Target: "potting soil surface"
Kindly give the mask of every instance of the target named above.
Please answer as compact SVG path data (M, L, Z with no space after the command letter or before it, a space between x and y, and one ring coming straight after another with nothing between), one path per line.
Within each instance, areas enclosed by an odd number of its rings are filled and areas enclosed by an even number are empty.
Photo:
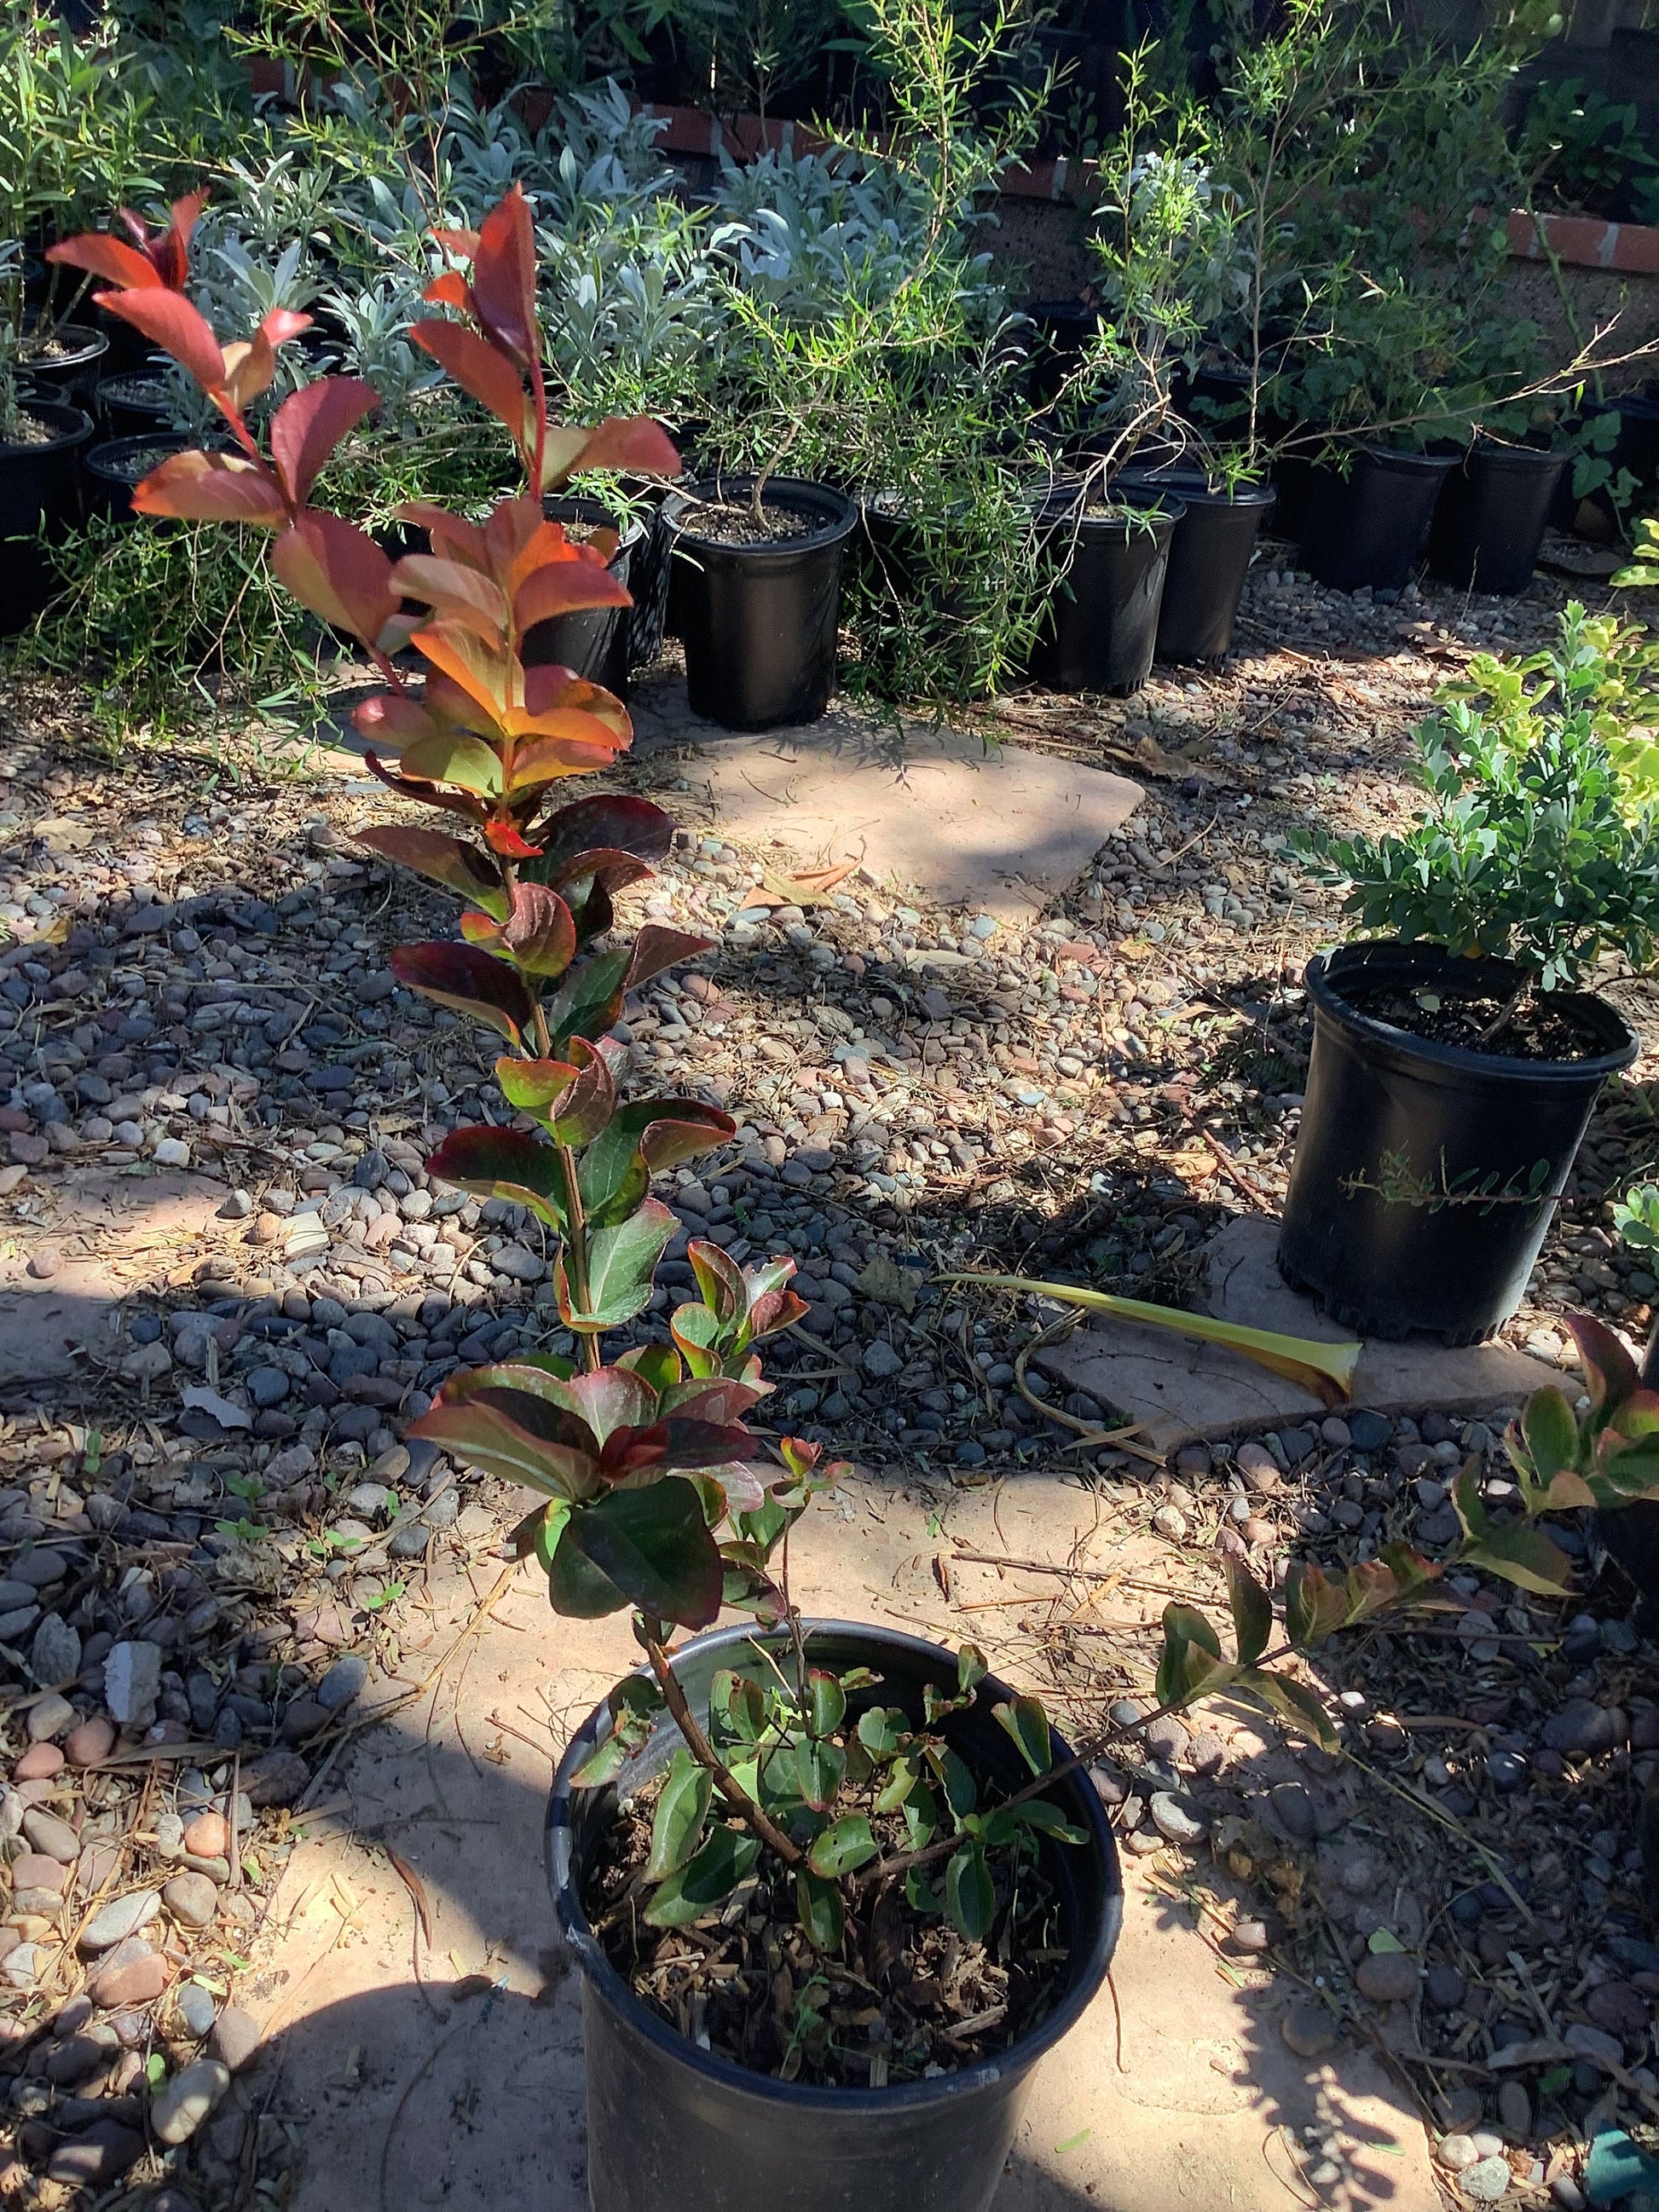
M514 1212L428 1185L424 1152L492 1097L490 1045L398 990L386 963L396 942L453 930L453 903L354 848L350 830L400 811L354 758L228 723L208 746L95 750L74 692L13 679L1 752L0 1057L9 1066L0 1291L0 1632L11 1893L0 1937L9 2195L167 2211L585 2201L579 2003L540 1870L542 1806L559 1747L634 1654L623 1621L553 1621L539 1577L501 1549L522 1501L403 1435L453 1365L562 1340L538 1232ZM1295 1134L1310 1030L1300 967L1338 925L1281 849L1297 822L1371 831L1409 818L1407 726L1474 650L1541 643L1564 593L1353 601L1294 580L1269 546L1245 596L1236 658L1118 703L1029 695L968 718L985 793L1070 777L1078 804L1027 867L962 808L934 828L932 892L890 866L872 881L843 823L795 842L786 733L765 778L688 714L672 665L639 687L640 751L620 778L680 812L690 835L626 908L716 934L717 950L625 1011L632 1079L691 1088L742 1117L738 1143L664 1194L737 1256L793 1251L811 1311L773 1359L777 1418L858 1463L802 1526L797 1585L807 1607L977 1641L1073 1735L1150 1699L1164 1604L1195 1604L1228 1636L1221 1561L1350 1563L1398 1534L1433 1553L1458 1534L1446 1485L1465 1458L1501 1498L1503 1413L1565 1357L1564 1310L1594 1310L1640 1340L1659 1284L1611 1232L1607 1200L1654 1165L1650 987L1608 974L1645 1056L1605 1094L1526 1300L1493 1355L1516 1360L1510 1394L1308 1409L1279 1402L1179 1446L1055 1366L1057 1308L928 1279L943 1265L1073 1278L1180 1304L1204 1296L1211 1240L1276 1211ZM1634 1807L1659 1748L1651 1662L1625 1586L1567 1522L1578 1580L1564 1603L1461 1575L1437 1612L1326 1646L1317 1677L1340 1700L1340 1755L1233 1707L1159 1721L1097 1773L1124 1850L1129 1902L1113 1984L1037 2081L998 2207L1433 2205L1442 2175L1471 2200L1574 2205L1589 2136L1656 2109L1652 2010L1659 1971L1634 1853ZM879 766L857 842L914 835L905 751L844 705L831 726Z

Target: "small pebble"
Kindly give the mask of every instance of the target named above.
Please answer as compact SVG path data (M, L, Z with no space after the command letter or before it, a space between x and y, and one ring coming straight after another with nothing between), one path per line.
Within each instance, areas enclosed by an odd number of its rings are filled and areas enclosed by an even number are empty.
M1435 2155L1437 2162L1450 2172L1461 2173L1478 2163L1480 2154L1474 2142L1467 2133L1454 2132L1443 2136L1436 2148Z
M1334 2019L1325 2006L1309 2001L1294 2005L1281 2021L1281 2040L1297 2057L1310 2060L1324 2056L1337 2041Z
M1495 2155L1480 2159L1461 2174L1459 2185L1465 2196L1479 2203L1498 2203L1508 2191L1512 2179L1509 2165L1503 2157Z
M210 2057L184 2068L171 2080L150 2108L151 2131L161 2142L176 2146L187 2141L208 2117L230 2087L229 2070L219 2061Z
M205 1929L212 1920L218 1905L218 1892L209 1876L197 1872L185 1872L171 1877L161 1890L161 1900L176 1920L189 1929Z

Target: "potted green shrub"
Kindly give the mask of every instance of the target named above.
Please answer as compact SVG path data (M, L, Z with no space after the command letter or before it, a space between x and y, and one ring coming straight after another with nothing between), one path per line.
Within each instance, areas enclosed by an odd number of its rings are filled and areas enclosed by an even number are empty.
M1103 420L1092 429L1087 443L1121 499L1158 492L1173 521L1156 614L1154 657L1182 663L1224 656L1257 537L1275 501L1271 488L1255 480L1249 446L1217 444L1200 423L1175 411L1176 380L1192 391L1189 365L1203 350L1204 333L1218 315L1238 306L1244 290L1240 203L1214 170L1214 128L1198 104L1157 93L1148 81L1155 48L1148 45L1127 58L1125 124L1100 167L1102 194L1091 243L1105 313L1105 325L1093 351L1093 372L1111 387ZM1136 526L1127 514L1119 526L1133 545ZM1097 607L1094 619L1111 622L1114 610ZM1120 619L1133 620L1131 599Z
M745 1272L712 1243L689 1248L698 1293L670 1315L666 1335L605 1358L605 1340L645 1313L676 1219L650 1190L653 1173L727 1142L732 1119L696 1098L621 1098L611 1032L629 993L709 942L654 923L618 943L612 899L668 848L670 820L648 801L606 794L550 807L562 778L610 764L631 732L617 701L562 669L526 667L523 641L548 617L623 601L602 553L543 517L540 494L579 464L670 472L676 456L649 422L562 430L545 416L529 209L515 188L477 234L445 238L471 265L430 288L459 319L418 325L413 335L512 433L527 484L478 525L427 504L410 510L433 549L393 563L368 535L309 502L331 450L374 404L362 380L325 377L286 398L260 440L245 410L273 379L280 329L226 349L179 292L147 282L102 298L185 365L224 418L237 449L172 456L136 492L139 512L267 528L276 574L319 618L356 636L388 684L356 711L358 728L400 757L369 766L397 792L442 814L445 830L392 823L361 833L367 847L462 894L461 939L398 947L391 963L400 983L477 1021L505 1042L495 1073L514 1121L453 1130L429 1168L465 1190L523 1206L558 1239L556 1304L579 1356L537 1353L452 1376L414 1433L537 1494L515 1540L545 1567L556 1610L587 1618L630 1607L646 1668L620 1682L572 1744L553 1792L549 1842L559 1911L585 1974L592 2175L608 2201L668 2197L702 2211L741 2201L983 2210L1000 2180L1030 2067L1078 2018L1107 1971L1121 1897L1105 1809L1033 1699L1009 1693L972 1647L950 1653L879 1629L804 1621L788 1596L788 1533L812 1496L842 1470L817 1468L818 1447L782 1437L770 1467L744 1417L767 1394L757 1347L803 1314L787 1259ZM763 1959L775 1944L804 1970L701 1991L696 2034L659 2002L648 1969L665 1939L704 1923L730 1927ZM885 2031L845 2036L835 1991L873 1991ZM725 1605L756 1624L669 1650L677 1630L708 1628ZM408 647L425 663L418 687L396 657Z
M1281 1272L1356 1330L1390 1338L1420 1330L1455 1344L1488 1335L1516 1307L1602 1084L1636 1057L1638 1039L1611 1004L1579 988L1604 951L1645 966L1659 926L1659 811L1620 770L1598 729L1597 688L1605 681L1578 608L1569 608L1544 683L1528 690L1521 671L1494 662L1490 690L1443 702L1416 734L1427 802L1411 830L1375 840L1301 831L1291 841L1320 878L1346 888L1346 909L1375 936L1315 957L1306 974L1315 1013L1314 1046L1279 1250Z

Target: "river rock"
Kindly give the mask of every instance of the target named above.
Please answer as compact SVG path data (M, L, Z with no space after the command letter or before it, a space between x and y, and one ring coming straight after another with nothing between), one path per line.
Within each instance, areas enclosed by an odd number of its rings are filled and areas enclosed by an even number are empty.
M195 1929L204 1929L211 1923L218 1905L218 1892L208 1875L189 1870L173 1876L163 1887L161 1899L174 1918L185 1926Z
M95 1956L110 1949L148 1924L159 1910L159 1900L155 1891L137 1891L104 1904L94 1913L80 1936L79 1948L86 1955Z
M227 2068L216 2059L204 2058L185 2067L171 2080L151 2107L150 2124L153 2133L159 2141L172 2146L183 2143L193 2135L228 2089L231 2077Z
M1375 2003L1408 2002L1418 1989L1419 1972L1415 1961L1403 1951L1368 1952L1355 1969L1355 1982L1361 1993Z
M1322 2057L1334 2046L1336 2039L1336 2026L1333 2016L1324 2005L1306 2000L1293 2006L1281 2022L1281 2039L1295 2056L1310 2061Z
M234 2005L226 2007L215 2024L210 2040L210 2052L234 2074L240 2072L258 2051L261 2039L261 2031L252 2013Z

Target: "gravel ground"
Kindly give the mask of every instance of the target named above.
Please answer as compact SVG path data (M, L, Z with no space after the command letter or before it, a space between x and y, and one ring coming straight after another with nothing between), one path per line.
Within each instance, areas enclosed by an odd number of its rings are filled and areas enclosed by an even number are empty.
M0 743L0 1145L9 1250L44 1285L77 1259L106 1257L118 1349L58 1382L0 1396L0 1739L11 1899L0 1934L0 2063L10 2104L0 2199L216 2208L276 2191L293 2148L234 2081L258 2039L233 1995L302 1810L319 1802L341 1744L427 1663L422 1588L496 1553L514 1500L400 1438L450 1369L526 1344L562 1348L540 1233L512 1209L429 1185L423 1154L491 1099L490 1054L456 1018L397 988L385 963L393 944L453 930L453 903L356 855L349 831L400 810L364 777L276 770L252 742L209 758L137 745L115 766L76 745L71 701L14 687ZM1048 1316L1009 1297L963 1298L929 1282L940 1262L1065 1275L1180 1303L1206 1237L1239 1212L1276 1207L1294 1140L1309 1024L1296 978L1334 919L1280 850L1295 822L1374 826L1405 817L1408 726L1471 650L1540 643L1567 593L1550 584L1506 605L1412 590L1389 604L1328 594L1267 566L1251 581L1233 662L1121 704L1023 696L980 718L986 730L1140 773L1148 799L1069 898L1029 931L916 905L855 877L782 906L777 859L689 822L672 864L630 909L708 927L719 949L625 1010L636 1076L721 1102L740 1120L737 1143L665 1194L688 1227L742 1256L793 1251L810 1319L771 1367L788 1425L928 1496L1058 1461L1117 1534L1158 1545L1163 1586L1213 1604L1227 1548L1279 1573L1291 1550L1352 1559L1402 1531L1431 1548L1450 1539L1443 1470L1472 1449L1503 1480L1492 1433L1368 1416L1158 1463L1078 1442L1111 1412L1079 1396L1054 1409L1012 1363ZM1168 1732L1163 1765L1103 1777L1133 1855L1190 1902L1241 1975L1273 1960L1322 1992L1286 2037L1363 2033L1394 2055L1466 2193L1573 2196L1574 2145L1597 2118L1659 2112L1650 2017L1659 1984L1631 1854L1632 1796L1659 1741L1650 1662L1607 1577L1562 1610L1468 1580L1437 1626L1350 1644L1334 1659L1359 1767L1222 1721ZM1512 1339L1553 1357L1562 1310L1589 1306L1640 1332L1656 1285L1608 1233L1607 1196L1659 1158L1643 1063L1608 1094ZM1147 1684L1150 1640L1076 1623L1085 1580L1021 1621L1030 1665L1075 1719ZM210 1178L219 1210L189 1241L110 1239L86 1225L88 1176L141 1188L160 1169ZM660 752L629 763L624 781L674 808L680 764ZM1645 985L1608 980L1650 1050L1659 1034ZM691 1278L672 1245L647 1332Z

